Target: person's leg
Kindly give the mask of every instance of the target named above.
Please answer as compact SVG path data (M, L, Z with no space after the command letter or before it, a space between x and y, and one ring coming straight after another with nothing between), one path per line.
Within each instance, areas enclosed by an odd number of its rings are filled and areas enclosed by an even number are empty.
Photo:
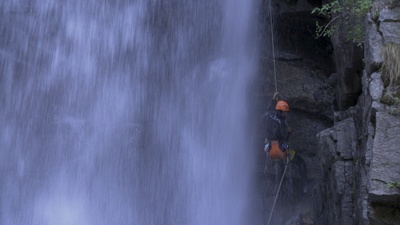
M271 149L271 145L270 141L266 138L264 142L265 142L264 149L264 150L266 153Z

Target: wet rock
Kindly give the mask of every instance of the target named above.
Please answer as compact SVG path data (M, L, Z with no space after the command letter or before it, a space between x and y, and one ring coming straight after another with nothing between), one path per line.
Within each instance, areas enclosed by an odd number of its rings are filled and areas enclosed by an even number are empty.
M364 47L365 48L364 53L366 65L365 69L366 69L368 74L370 74L375 71L382 65L383 61L382 53L381 52L383 48L383 42L382 37L378 31L378 27L376 23L372 19L370 14L367 15L368 20L366 26L366 38L365 42Z
M400 33L400 23L398 22L382 22L380 25L379 29L382 34L383 34L383 38L384 44L392 43L396 43L399 44L400 42L400 38L398 34Z
M372 100L377 101L379 101L382 95L382 93L384 89L383 82L381 78L381 74L379 73L373 73L371 76L371 81L369 85L369 92L372 98Z
M356 147L355 128L353 118L349 118L340 122L333 127L325 130L318 134L319 146L321 150L318 155L321 160L321 166L324 174L315 196L318 199L322 202L321 206L324 207L322 211L316 212L317 224L356 224L357 218L353 218L353 214L355 210L356 206L353 200L354 184L355 173L353 160L355 160L354 155Z
M397 150L400 145L399 133L400 135L400 117L391 115L384 112L378 112L376 115L376 128L373 151L373 158L371 166L370 177L369 199L371 203L396 204L400 205L400 189L393 188L389 188L388 183L400 181L400 151Z
M347 111L335 112L335 126L322 132L318 136L324 174L323 181L316 192L322 202L318 203L323 209L315 209L317 221L323 224L399 224L399 207L400 197L398 189L390 189L387 183L400 180L400 153L398 149L400 142L399 136L400 132L400 120L399 116L388 114L391 112L389 106L382 103L382 95L384 91L384 87L379 70L383 61L381 52L385 44L391 42L399 43L400 8L396 7L392 8L387 6L388 2L379 1L375 18L368 14L365 48L365 70L362 80L362 92L355 107L350 107ZM344 76L339 72L339 84L346 85L346 79L352 76ZM339 64L339 69L345 64ZM356 133L352 131L355 126ZM349 51L343 55L352 53ZM352 213L352 220L349 213Z

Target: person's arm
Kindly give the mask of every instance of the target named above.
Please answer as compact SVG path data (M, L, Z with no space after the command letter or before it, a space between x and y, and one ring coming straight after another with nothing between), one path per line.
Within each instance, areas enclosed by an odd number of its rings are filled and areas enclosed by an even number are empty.
M271 112L275 111L275 108L279 98L277 97L279 97L279 93L277 92L275 92L267 108L267 112Z
M277 92L275 92L272 98L273 99L277 101L281 100L282 98L281 94Z

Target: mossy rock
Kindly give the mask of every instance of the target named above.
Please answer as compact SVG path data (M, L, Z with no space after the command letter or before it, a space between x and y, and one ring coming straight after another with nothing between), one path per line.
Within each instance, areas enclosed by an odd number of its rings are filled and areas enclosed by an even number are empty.
M400 107L398 106L391 106L390 108L389 106L388 112L389 114L394 115L400 115Z
M388 185L389 188L400 188L400 181L396 181L398 182L389 182Z
M393 97L396 98L400 99L400 90L399 90L397 91L393 94Z
M386 94L383 94L380 100L381 103L391 106L392 105L395 103L395 99L390 94L384 93Z

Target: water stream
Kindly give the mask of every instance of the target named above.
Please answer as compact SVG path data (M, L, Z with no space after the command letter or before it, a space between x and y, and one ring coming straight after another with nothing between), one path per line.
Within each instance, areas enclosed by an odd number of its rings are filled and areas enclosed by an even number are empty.
M51 1L6 0L0 2L0 176L0 225L66 225L199 224L248 224L246 209L249 203L249 181L253 166L249 157L252 148L248 92L249 85L256 72L257 55L254 31L255 8L251 0L86 0Z

